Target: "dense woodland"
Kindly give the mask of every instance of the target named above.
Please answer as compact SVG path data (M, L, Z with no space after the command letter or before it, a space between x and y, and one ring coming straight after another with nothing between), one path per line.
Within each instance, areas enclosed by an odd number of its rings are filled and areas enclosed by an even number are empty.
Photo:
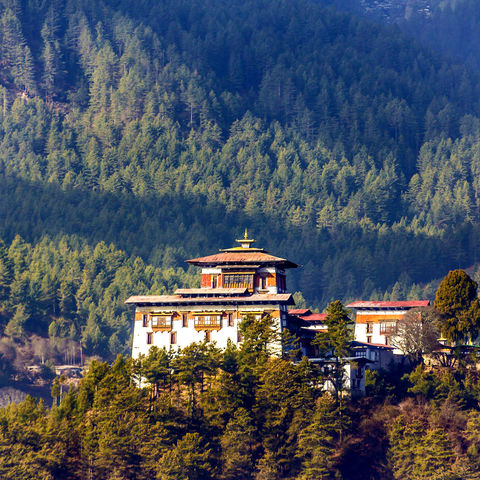
M8 251L24 241L28 252L43 252L43 265L26 254L23 267L0 266L2 326L14 332L62 335L82 342L89 352L107 356L126 351L130 325L121 301L132 293L162 292L176 285L195 285L195 272L187 269L183 260L230 246L235 236L247 226L263 247L303 265L290 276L289 290L302 293L306 304L321 309L332 299L416 298L430 295L439 279L451 268L474 266L478 260L479 198L480 77L459 58L454 61L422 46L398 28L382 26L310 1L243 1L230 4L220 1L29 1L1 0L0 9L0 235ZM157 277L131 282L113 269L142 261ZM48 295L56 297L50 303L37 299L42 268L51 271ZM102 266L112 259L112 271L90 270L87 257L99 248ZM60 307L66 283L74 301L64 312ZM12 294L20 280L30 289L29 296ZM55 254L66 247L73 263Z
M94 250L101 241L162 270L181 267L185 258L227 246L243 225L250 226L262 245L303 264L290 283L292 291L301 291L308 304L323 308L331 298L382 298L391 294L413 298L423 294L423 285L452 267L472 265L477 261L478 205L477 167L479 78L466 67L429 52L400 32L305 2L240 2L235 5L194 2L6 2L1 2L1 48L0 207L2 235L8 247L18 233L35 248L46 241L59 248L62 241ZM11 301L2 306L5 327L17 309ZM77 338L86 325L86 316L77 311ZM82 266L68 280L79 289ZM52 319L48 316L34 322L39 332ZM124 341L126 327L116 335ZM193 275L179 271L180 278Z
M267 320L260 322L247 318L242 325L244 340L240 348L232 346L221 352L211 344L193 344L177 354L153 347L148 356L135 361L119 356L112 365L94 361L78 387L67 392L61 377L55 381L52 392L55 402L51 409L31 398L0 411L0 475L6 479L72 479L139 480L143 479L178 480L234 479L239 480L316 480L351 479L414 480L427 479L474 480L480 478L478 451L480 447L480 379L467 361L448 368L427 371L421 364L409 373L397 369L388 373L369 372L367 378L367 397L357 401L323 392L324 370L305 360L295 363L289 358L272 357L269 347L275 334ZM148 386L138 387L140 377Z
M411 336L414 368L367 374L367 398L355 401L322 391L326 373L305 360L269 357L269 324L244 322L244 344L220 352L211 344L193 345L179 354L152 349L149 358L129 359L132 312L122 302L132 294L164 293L199 283L198 273L183 260L229 247L246 226L261 246L302 265L287 281L299 304L323 309L333 300L434 298L440 279L454 268L467 268L474 280L480 281L480 85L478 40L480 10L473 0L433 1L431 17L415 16L396 25L385 25L335 10L335 1L281 0L175 0L0 0L0 385L16 377L26 364L44 364L44 377L52 378L52 364L97 356L77 388L69 388L61 376L54 381L52 409L32 399L0 411L0 477L7 479L229 479L282 480L292 479L472 480L480 478L480 380L470 358L433 370L423 365L417 342L438 337L438 330ZM451 284L442 282L443 333L453 340L473 338L480 324L477 284L467 278L468 304L450 302ZM332 322L330 332L348 332L349 319L338 329ZM346 10L359 2L343 2ZM337 358L350 354L338 349Z

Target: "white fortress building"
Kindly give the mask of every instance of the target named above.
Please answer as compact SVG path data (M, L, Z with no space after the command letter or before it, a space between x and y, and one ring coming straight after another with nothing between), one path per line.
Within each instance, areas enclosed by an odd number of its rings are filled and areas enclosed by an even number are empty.
M280 332L285 328L298 333L305 323L299 317L288 315L288 305L294 305L293 296L287 291L285 270L299 266L288 260L274 256L262 249L253 247L254 240L249 239L245 231L245 237L237 241L240 246L222 250L218 253L209 256L187 260L189 264L201 267L201 287L192 289L178 289L171 295L132 296L125 303L135 305L135 315L132 358L137 358L142 354L147 355L152 345L169 350L183 348L194 342L216 342L216 347L225 348L229 340L237 345L241 340L238 328L240 322L246 315L252 315L258 319L267 314L271 316Z

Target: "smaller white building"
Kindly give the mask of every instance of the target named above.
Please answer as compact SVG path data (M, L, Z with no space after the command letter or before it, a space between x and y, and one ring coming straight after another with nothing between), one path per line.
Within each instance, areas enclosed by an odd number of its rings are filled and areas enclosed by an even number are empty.
M345 307L355 309L355 340L363 343L391 346L395 346L395 338L397 334L397 323L411 308L426 307L430 305L430 300L421 300L419 301L355 301ZM393 353L399 355L403 354L398 348L394 348Z

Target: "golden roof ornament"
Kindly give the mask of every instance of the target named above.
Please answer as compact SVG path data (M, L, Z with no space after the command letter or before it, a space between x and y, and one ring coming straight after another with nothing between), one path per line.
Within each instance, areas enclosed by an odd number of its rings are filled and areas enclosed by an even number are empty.
M244 238L239 240L238 238L235 242L240 243L242 249L249 249L251 248L251 244L255 242L255 240L253 239L249 239L248 236L248 232L246 227L245 229Z

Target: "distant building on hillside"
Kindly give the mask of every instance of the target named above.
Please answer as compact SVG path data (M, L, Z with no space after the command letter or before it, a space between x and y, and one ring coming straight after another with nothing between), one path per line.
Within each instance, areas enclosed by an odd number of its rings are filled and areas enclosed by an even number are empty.
M310 324L300 317L288 314L288 306L295 304L292 296L287 290L286 269L299 267L298 265L286 259L274 256L260 248L253 247L254 240L249 239L245 231L245 237L237 242L239 246L222 250L218 253L209 256L187 260L189 264L201 267L201 288L178 289L171 295L132 296L125 302L136 306L135 315L132 357L136 358L141 354L147 354L151 346L155 345L161 348L183 348L194 342L215 342L219 348L226 348L228 340L237 345L241 340L238 328L240 322L246 315L252 315L258 319L265 315L271 315L279 332L286 329L300 336L314 336L304 328ZM307 342L303 341L304 353L307 354Z
M425 307L430 305L430 300L421 300L419 301L357 301L349 304L345 307L355 309L356 314L355 323L355 340L369 344L376 344L380 346L391 346L395 344L394 340L397 334L397 323L410 309L418 307ZM396 348L392 351L397 355L403 352Z

